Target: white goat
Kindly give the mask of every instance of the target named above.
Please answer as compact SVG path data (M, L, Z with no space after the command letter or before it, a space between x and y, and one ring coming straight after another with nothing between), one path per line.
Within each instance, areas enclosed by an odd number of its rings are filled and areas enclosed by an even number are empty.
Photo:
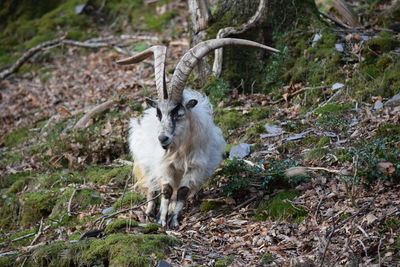
M122 64L136 63L154 54L156 84L159 100L146 99L147 104L153 108L146 110L142 117L132 119L130 124L129 145L134 161L134 174L137 180L135 187L147 195L149 201L146 212L149 216L153 213L155 203L154 198L160 190L162 194L158 223L163 226L167 226L167 216L170 215L170 227L178 227L180 213L187 198L195 193L213 173L221 161L225 143L220 130L213 122L212 109L207 97L200 93L192 90L183 90L191 71L200 59L213 50L226 45L244 45L258 47L274 52L280 51L251 41L240 39L225 38L210 40L200 43L188 51L182 58L176 68L170 83L170 90L166 89L165 74L165 68L166 46L154 46L136 55L118 62Z

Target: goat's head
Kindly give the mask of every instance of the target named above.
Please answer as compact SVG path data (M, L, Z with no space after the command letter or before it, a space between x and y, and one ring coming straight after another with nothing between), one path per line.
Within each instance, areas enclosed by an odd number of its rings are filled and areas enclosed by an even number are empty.
M182 94L190 73L199 60L212 51L218 48L229 45L241 45L257 47L273 52L279 52L279 50L251 41L242 39L224 38L219 39L214 39L205 41L198 44L185 53L179 62L175 70L168 90L166 85L165 72L166 46L153 46L142 52L129 58L118 61L119 64L130 64L140 62L154 53L154 61L156 86L158 95L158 100L146 99L147 104L157 110L157 116L160 121L159 139L161 146L165 149L169 148L174 142L175 136L183 134L190 122L186 118L193 108L197 103L197 99L187 99L183 102Z

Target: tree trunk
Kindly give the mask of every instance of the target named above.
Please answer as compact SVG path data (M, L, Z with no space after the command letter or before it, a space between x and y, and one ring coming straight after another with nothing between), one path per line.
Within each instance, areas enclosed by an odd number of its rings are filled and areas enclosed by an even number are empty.
M222 37L241 38L256 41L274 47L274 35L281 34L307 24L311 22L320 20L317 8L313 0L267 0L260 18L249 27L243 30L244 25L249 24L251 20L259 9L260 0L219 0L216 5L209 4L213 14L206 14L209 17L206 29L202 21L203 31L196 24L196 20L192 20L193 26L192 45L204 40L216 38L219 31L224 28L232 27L233 33ZM223 54L221 77L234 88L238 88L242 90L249 91L256 87L261 85L262 73L265 67L263 63L267 58L269 54L264 51L248 47L224 47ZM208 56L199 66L195 71L195 77L202 79L197 79L199 88L207 81L206 77L211 77L213 61L213 54ZM205 0L192 0L198 2L208 2ZM188 10L193 14L194 10Z

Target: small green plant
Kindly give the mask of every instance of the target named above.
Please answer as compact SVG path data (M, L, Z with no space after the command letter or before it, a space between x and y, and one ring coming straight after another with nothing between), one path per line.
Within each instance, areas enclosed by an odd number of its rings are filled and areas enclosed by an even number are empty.
M294 186L306 180L309 177L298 176L287 178L286 179L285 172L288 168L296 166L296 162L292 160L288 160L278 161L271 159L268 160L268 164L263 164L264 168L254 166L250 166L241 160L235 159L231 160L227 160L220 170L216 173L215 177L221 185L224 192L227 196L238 197L246 195L251 184L252 183L261 183L267 190L272 191L275 187L286 186Z
M233 263L234 259L234 256L232 255L227 256L226 258L222 259L216 261L214 266L217 267L226 267Z
M258 212L257 213L256 218L260 220L265 220L269 217L274 220L280 220L278 221L284 220L297 222L301 222L308 213L303 209L295 206L291 201L296 197L300 195L300 193L293 191L283 191L274 196L272 199L262 202L258 208Z
M400 141L400 136L392 136L385 138L379 138L369 141L365 141L361 140L356 148L352 148L347 151L347 153L356 163L356 176L370 182L379 179L394 181L400 181L400 159L398 155L400 154L400 148L398 145ZM381 162L388 162L392 164L394 168L392 172L383 172L376 166Z
M215 106L218 105L219 102L223 101L227 101L227 98L232 89L230 87L227 83L225 83L223 79L216 77L211 77L208 82L204 85L203 91L207 94L209 98L211 103Z

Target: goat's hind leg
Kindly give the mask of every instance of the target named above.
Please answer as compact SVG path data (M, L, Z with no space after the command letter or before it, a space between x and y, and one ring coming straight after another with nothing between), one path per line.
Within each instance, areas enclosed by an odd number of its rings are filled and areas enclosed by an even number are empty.
M173 211L169 225L170 228L175 228L179 226L179 217L182 210L185 204L185 202L189 195L190 191L189 187L183 186L179 188L177 192L177 199L174 211Z

